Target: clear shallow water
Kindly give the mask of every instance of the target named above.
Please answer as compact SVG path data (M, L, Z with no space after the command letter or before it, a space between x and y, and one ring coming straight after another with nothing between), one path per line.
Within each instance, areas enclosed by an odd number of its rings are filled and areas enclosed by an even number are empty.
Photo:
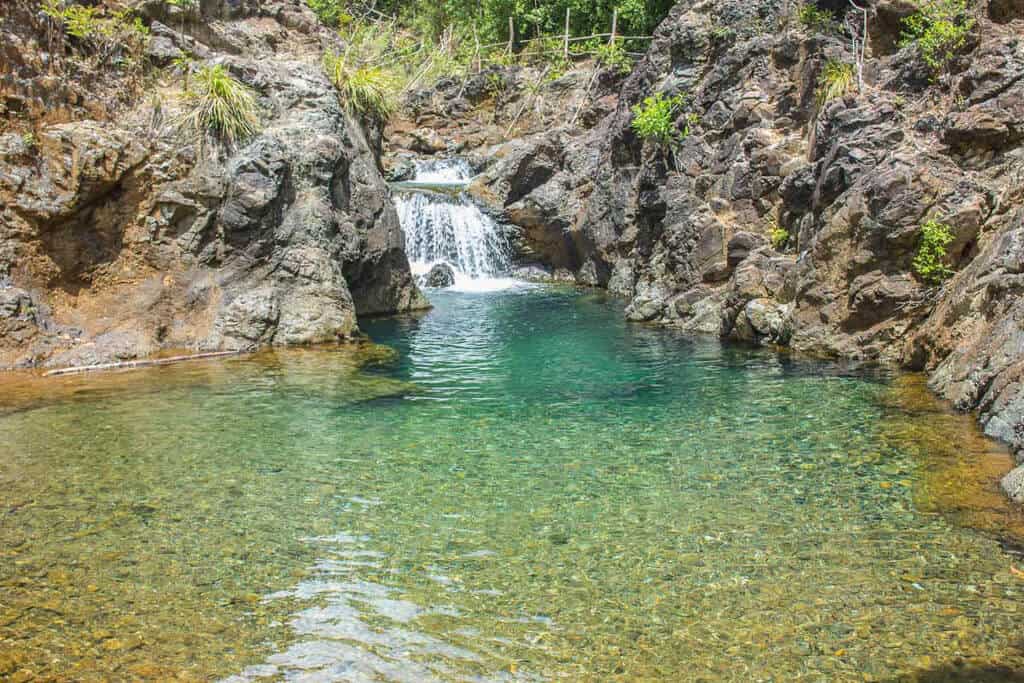
M967 525L1002 529L1020 522L995 494L994 477L1009 464L1005 453L980 438L969 419L947 414L923 393L918 379L782 357L623 323L617 306L598 294L528 288L489 294L434 293L437 309L423 317L370 321L364 328L399 354L300 351L103 377L6 382L0 402L0 679L36 674L44 680L167 679L398 681L524 680L663 681L1011 680L1024 663L1018 627L1023 584L996 539Z

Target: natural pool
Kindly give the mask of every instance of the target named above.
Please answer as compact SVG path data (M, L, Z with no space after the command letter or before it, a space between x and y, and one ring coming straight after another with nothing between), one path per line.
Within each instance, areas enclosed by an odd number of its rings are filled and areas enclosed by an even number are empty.
M0 386L0 680L83 680L512 681L784 681L1013 680L1024 664L1020 630L1024 584L996 537L1024 526L995 490L996 476L1010 465L1006 453L981 437L969 417L950 415L924 392L920 379L734 347L622 322L618 305L599 294L525 287L489 294L434 293L436 310L420 318L368 321L366 331L398 352L294 351L121 374L56 380L6 378Z

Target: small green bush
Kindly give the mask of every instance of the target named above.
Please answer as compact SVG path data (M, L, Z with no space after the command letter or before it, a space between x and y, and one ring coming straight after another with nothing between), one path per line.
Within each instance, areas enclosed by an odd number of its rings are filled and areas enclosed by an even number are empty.
M830 11L819 9L814 3L804 3L797 8L797 19L800 26L809 31L823 33L833 32L838 29L838 24L834 15Z
M950 226L935 220L930 220L921 225L921 235L917 253L912 263L913 270L925 283L932 285L939 285L953 275L954 271L947 266L948 250L949 246L955 239L954 232Z
M382 68L367 65L359 66L350 65L345 55L336 55L329 52L324 55L324 67L330 79L341 95L343 101L351 114L370 117L383 122L390 118L396 109L395 98L395 81L391 74Z
M945 71L958 52L965 46L968 35L977 22L969 15L967 0L917 0L919 11L903 20L902 46L916 45L922 60L937 74Z
M321 22L326 25L332 27L343 26L352 21L353 17L347 12L347 4L345 0L306 0L307 4L313 11Z
M632 127L639 137L645 140L654 140L664 147L675 147L690 133L690 124L697 122L693 115L687 117L687 126L681 131L677 128L676 121L680 112L686 106L686 98L683 94L668 98L661 92L645 99L641 104L635 105L632 109L634 116Z
M259 123L255 92L231 76L222 65L199 68L193 76L184 96L187 110L182 122L185 127L190 128L202 137L209 136L222 143L233 145L255 134Z
M617 41L602 44L596 48L596 55L598 63L604 67L622 75L628 74L631 70L633 65L633 61L626 51L622 41L616 40Z
M854 65L830 58L826 63L819 77L816 98L818 109L822 109L830 101L843 97L853 89L856 77Z
M67 34L81 41L89 40L99 33L101 26L99 8L74 4L65 6L63 0L44 0L40 7L41 11L52 20L62 25Z
M788 243L790 239L790 232L777 224L772 226L769 232L769 238L774 249L778 251L782 251Z

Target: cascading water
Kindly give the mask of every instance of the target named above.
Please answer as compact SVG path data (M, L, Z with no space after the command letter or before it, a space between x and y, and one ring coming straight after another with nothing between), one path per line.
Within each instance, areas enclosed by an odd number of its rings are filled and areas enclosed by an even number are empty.
M395 199L402 228L405 234L407 252L415 275L425 275L437 264L446 263L455 271L455 287L462 289L488 289L506 286L512 282L508 277L512 263L511 246L495 221L484 213L464 192L471 178L471 169L465 161L455 159L418 163L413 181L395 184Z

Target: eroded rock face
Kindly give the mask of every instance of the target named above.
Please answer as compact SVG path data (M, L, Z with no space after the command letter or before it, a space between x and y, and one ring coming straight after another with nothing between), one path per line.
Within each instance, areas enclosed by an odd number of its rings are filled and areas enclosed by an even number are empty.
M901 21L913 8L905 2L869 1L872 52L863 69L867 88L816 106L818 76L828 58L853 63L848 41L803 31L784 15L786 3L777 0L679 2L658 31L649 52L615 93L609 113L592 126L553 128L494 147L473 191L522 230L534 256L573 271L577 282L609 288L630 298L627 317L759 343L785 344L813 353L895 363L933 372L932 387L964 409L978 409L988 433L1024 448L1024 311L1021 307L1021 206L1024 202L1024 15L1015 1L993 0L951 77L936 85L913 48L899 48ZM690 124L690 135L672 153L637 138L631 128L631 107L653 92L686 93L697 122ZM954 228L947 263L957 274L942 287L932 287L912 272L923 222L935 218ZM789 234L776 251L768 239L782 228Z
M172 94L159 112L146 106L122 112L117 121L80 120L42 127L30 149L24 135L12 132L0 136L0 276L16 287L19 314L6 315L0 328L0 364L82 364L147 355L162 348L243 349L272 344L310 344L347 339L357 331L357 315L386 313L427 306L410 273L402 233L373 149L361 126L345 113L318 63L325 37L299 0L268 5L204 4L201 12L209 21L183 22L186 33L162 26L163 50L186 49L220 63L259 94L261 132L233 149L198 142L175 125L181 103ZM26 307L39 311L34 322L25 317Z

